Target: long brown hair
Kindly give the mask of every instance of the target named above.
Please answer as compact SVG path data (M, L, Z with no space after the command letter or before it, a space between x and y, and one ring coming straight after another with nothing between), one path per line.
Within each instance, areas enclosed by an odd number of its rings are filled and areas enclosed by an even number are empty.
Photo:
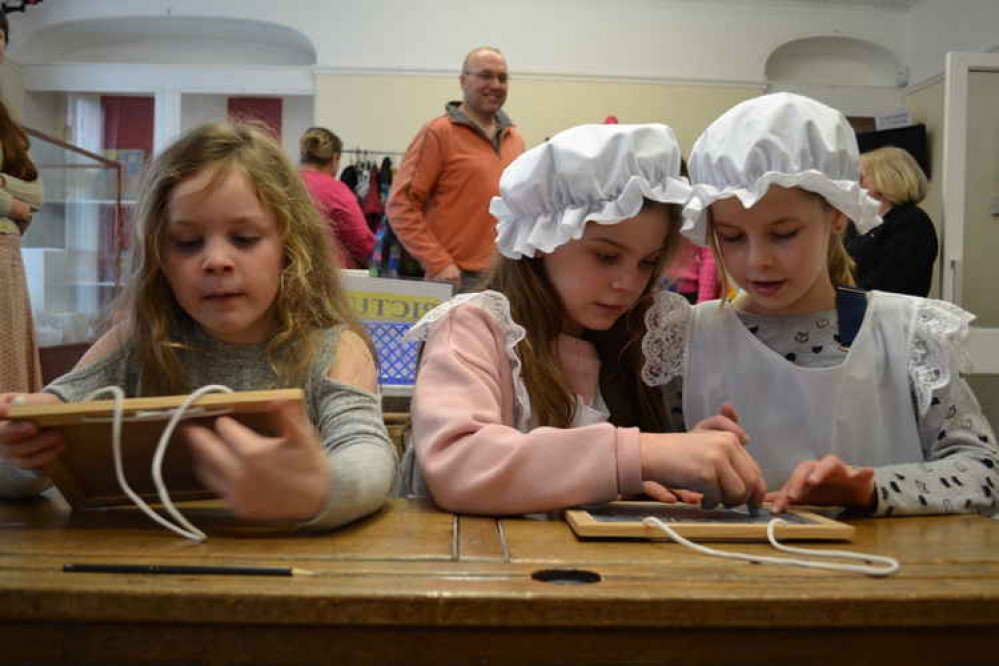
M322 330L342 323L362 338L375 358L370 338L355 317L346 298L328 234L300 178L268 131L255 123L237 122L210 124L193 129L161 153L150 166L143 181L132 249L130 276L115 308L115 318L135 344L143 379L142 394L175 393L184 392L184 371L177 351L185 346L182 331L194 324L176 300L163 271L169 197L178 184L210 169L215 172L210 188L234 168L247 176L263 206L274 214L284 247L285 264L273 307L277 326L266 347L280 386L302 385L307 377L309 364L319 343Z
M500 257L486 281L485 288L502 292L510 302L512 318L526 329L526 335L516 348L522 363L522 375L531 401L532 417L537 425L567 428L575 416L575 400L558 357L556 343L563 326L564 306L549 279L541 257L514 259ZM659 391L646 386L640 379L644 360L640 343L646 331L644 316L652 301L652 291L679 243L679 207L646 201L646 205L661 207L669 222L665 248L638 302L607 331L590 331L585 335L595 346L601 361L601 394L611 413L610 422L620 426L637 426L646 431L659 432L669 430L669 420Z
M2 172L26 181L33 181L37 179L38 175L36 168L28 153L30 146L30 141L19 123L13 119L5 103L0 99L0 142L3 152L3 159L0 168ZM0 9L0 28L4 35L5 41L9 43L9 24L6 16Z

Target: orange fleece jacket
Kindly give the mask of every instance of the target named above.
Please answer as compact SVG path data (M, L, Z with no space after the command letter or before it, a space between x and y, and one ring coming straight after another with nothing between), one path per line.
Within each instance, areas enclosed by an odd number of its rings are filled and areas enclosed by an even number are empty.
M417 258L429 273L437 273L452 263L467 271L484 271L490 266L495 248L495 220L489 213L490 199L496 195L502 170L526 149L523 138L502 114L496 119L501 122L499 150L495 148L480 129L449 113L434 119L423 126L409 146L394 181L388 207L388 218L396 234L410 253Z

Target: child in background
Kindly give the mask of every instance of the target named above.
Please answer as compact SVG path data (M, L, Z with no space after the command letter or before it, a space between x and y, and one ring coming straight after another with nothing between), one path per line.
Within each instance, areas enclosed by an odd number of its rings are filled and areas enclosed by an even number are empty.
M705 503L761 501L765 491L758 468L744 449L744 435L731 411L706 418L693 433L657 434L669 431L668 416L657 394L641 384L643 318L655 282L678 241L679 204L686 202L690 186L679 175L679 150L671 129L663 125L586 125L567 130L520 156L504 172L490 211L499 219L497 245L502 256L482 292L458 296L427 314L410 332L411 339L425 340L412 406L412 444L403 467L402 486L409 494L428 491L438 504L449 511L484 514L519 514L556 510L583 503L601 503L645 491L660 498L673 498L662 486L680 486L704 494ZM696 498L696 493L679 492L682 499Z
M32 404L78 401L99 387L118 385L128 397L188 393L203 385L221 383L238 390L299 386L305 388L308 413L289 402L274 412L280 437L263 437L228 417L219 417L212 428L189 426L186 431L201 482L222 497L236 516L247 519L289 521L311 529L335 527L377 510L386 498L395 474L395 456L381 418L372 345L349 309L323 224L294 168L266 132L249 125L218 125L197 127L159 155L151 165L142 192L132 252L132 271L112 319L116 324L89 349L76 368L35 394L0 396L0 442L6 461L0 465L0 497L22 496L38 492L47 482L36 470L55 459L65 445L61 433L3 419L14 399Z
M667 268L666 277L672 288L689 302L694 304L717 299L719 295L720 284L718 279L716 263L711 248L698 246L683 237L677 257Z
M757 443L752 454L765 473L776 512L792 504L844 505L882 515L996 511L997 455L993 433L965 380L961 378L963 342L972 316L950 303L881 292L837 295L836 285L852 285L851 264L840 239L849 217L863 233L880 222L877 203L858 183L858 149L852 128L839 112L808 98L780 92L741 103L717 119L698 139L688 160L695 194L684 211L684 234L701 245L715 243L718 260L741 290L734 300L704 303L682 313L671 303L656 304L648 314L655 337L645 340L651 359L643 374L654 385L683 374L683 418L693 423L722 401L730 401L741 414L741 424ZM847 325L856 313L846 306L859 301L859 331ZM676 343L686 338L686 352Z

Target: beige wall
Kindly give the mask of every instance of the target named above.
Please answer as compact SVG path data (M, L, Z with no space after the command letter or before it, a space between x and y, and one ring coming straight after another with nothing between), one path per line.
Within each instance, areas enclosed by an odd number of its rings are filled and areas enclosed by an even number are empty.
M0 92L8 109L15 118L21 118L23 113L25 93L20 69L14 66L8 65L2 65L0 68Z
M506 109L522 131L529 146L539 143L560 130L582 123L601 122L607 115L616 115L621 122L663 122L675 128L685 154L701 130L724 111L740 101L762 93L762 89L748 86L693 85L586 80L517 78L512 81ZM443 112L444 103L461 97L456 76L318 75L315 99L315 116L317 124L329 127L343 139L347 148L402 151L422 124Z

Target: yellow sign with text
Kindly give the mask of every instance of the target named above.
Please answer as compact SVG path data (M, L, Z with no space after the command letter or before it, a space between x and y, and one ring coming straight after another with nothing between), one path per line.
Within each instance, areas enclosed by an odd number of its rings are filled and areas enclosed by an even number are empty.
M417 322L421 317L440 303L442 299L432 297L398 294L350 291L348 294L353 310L361 321L370 321Z

